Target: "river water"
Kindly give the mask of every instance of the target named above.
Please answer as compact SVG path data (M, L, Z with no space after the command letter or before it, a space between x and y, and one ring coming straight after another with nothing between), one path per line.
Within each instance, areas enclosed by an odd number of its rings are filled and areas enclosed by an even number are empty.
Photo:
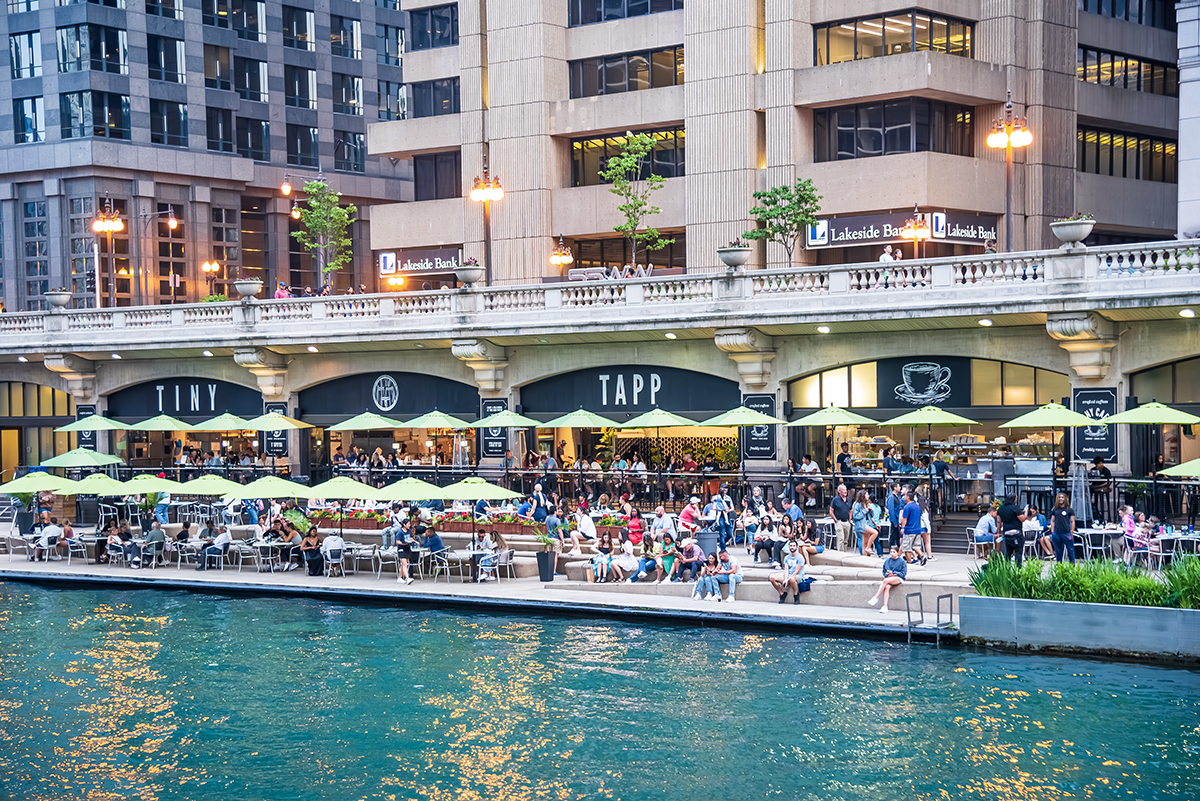
M315 600L281 600L153 591L63 590L0 583L0 799L42 800L445 799L821 799L827 801L918 799L1195 799L1200 797L1200 672L1179 669L824 637L787 636L613 622L351 606Z

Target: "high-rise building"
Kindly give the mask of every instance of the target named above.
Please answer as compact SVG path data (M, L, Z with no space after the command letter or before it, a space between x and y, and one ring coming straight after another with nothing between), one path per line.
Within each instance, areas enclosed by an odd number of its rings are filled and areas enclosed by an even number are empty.
M423 47L411 46L405 65L414 103L408 118L374 124L368 139L369 153L415 160L415 203L376 207L372 247L387 263L429 268L425 253L439 249L485 260L483 209L463 198L487 161L507 193L490 211L495 282L529 283L561 272L547 261L561 234L575 253L572 268L627 265L633 256L613 229L621 215L599 173L630 131L650 133L657 142L646 169L667 179L651 201L663 211L647 220L675 241L648 259L657 267L686 267L688 273L719 269L714 251L749 228L753 192L811 177L822 197L822 219L796 261L831 264L874 259L917 208L934 227L924 252L931 257L981 251L985 239L1007 240L1005 151L986 144L1010 91L1017 121L1026 120L1033 143L1015 150L1011 184L1012 247L1017 250L1050 247L1049 221L1080 210L1098 219L1091 245L1160 239L1177 233L1179 83L1174 0L949 0L926 3L769 2L765 0L465 0L457 4L421 8ZM782 247L757 248L750 265L785 266ZM457 23L454 37L443 34L438 19Z
M319 283L310 257L290 235L297 224L289 213L305 182L323 172L330 186L362 210L350 233L356 254L368 254L370 203L411 198L410 163L366 155L366 123L398 117L406 18L397 1L227 0L9 0L3 22L12 64L0 107L0 232L4 303L9 310L44 309L43 293L56 286L71 289L75 306L109 305L110 287L117 306L196 301L210 292L222 293L236 276L263 278L269 294L278 280L299 289ZM353 267L332 277L336 287L375 285L373 271ZM91 232L92 219L111 208L125 224L112 238ZM286 177L299 190L285 199L279 190ZM219 266L212 274L201 269L205 262ZM96 280L87 274L98 264Z

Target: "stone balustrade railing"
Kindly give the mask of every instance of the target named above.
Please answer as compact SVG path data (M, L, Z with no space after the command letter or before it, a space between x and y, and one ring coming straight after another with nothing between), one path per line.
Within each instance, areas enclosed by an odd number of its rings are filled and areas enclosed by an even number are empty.
M0 351L16 352L37 346L78 348L91 342L135 347L140 343L198 340L218 341L226 337L321 337L382 333L427 336L473 329L496 330L529 325L627 324L636 318L678 325L687 319L713 314L726 318L784 314L803 309L828 315L869 307L888 309L923 296L933 308L994 303L999 293L1050 301L1079 295L1115 302L1135 290L1179 296L1190 289L1200 293L1200 239L1097 248L801 267L792 269L700 274L614 281L594 281L333 297L1 314Z

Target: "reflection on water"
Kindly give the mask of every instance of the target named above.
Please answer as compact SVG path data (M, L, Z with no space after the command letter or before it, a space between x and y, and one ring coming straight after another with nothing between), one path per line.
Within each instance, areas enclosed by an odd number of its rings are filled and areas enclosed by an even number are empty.
M1033 656L1020 657L817 637L793 637L625 624L346 607L322 602L224 598L180 593L64 591L0 584L0 799L196 799L431 799L442 801L626 798L749 798L1058 801L1081 798L1196 799L1200 741L1200 676L1196 672Z

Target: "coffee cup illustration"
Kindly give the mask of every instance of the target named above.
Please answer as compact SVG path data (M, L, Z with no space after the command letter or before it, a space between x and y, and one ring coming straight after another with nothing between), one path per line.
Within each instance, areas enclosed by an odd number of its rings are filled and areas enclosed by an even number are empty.
M910 403L922 405L940 402L949 396L951 392L949 381L953 372L948 368L934 362L917 362L904 365L901 371L903 383L895 388L896 397Z

